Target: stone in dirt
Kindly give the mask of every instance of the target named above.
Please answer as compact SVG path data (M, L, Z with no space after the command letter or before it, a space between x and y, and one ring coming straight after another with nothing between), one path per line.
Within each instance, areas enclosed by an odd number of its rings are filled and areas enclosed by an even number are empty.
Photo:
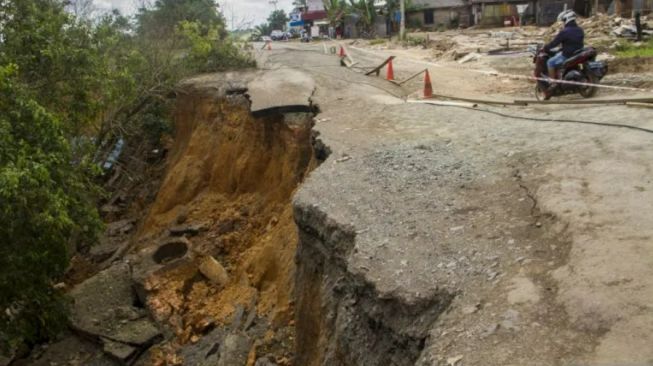
M211 256L206 256L201 259L199 267L200 272L208 279L212 282L221 286L224 286L228 283L229 279L228 273L221 263Z
M238 333L226 334L220 329L216 329L203 337L195 344L191 346L184 347L181 354L185 365L204 366L221 366L244 365L247 363L247 359L251 346L251 340L243 334Z
M131 219L122 220L110 223L107 226L106 232L108 236L114 236L123 235L128 233L136 227L134 226L135 220Z
M101 237L98 244L91 246L89 253L91 258L94 262L99 263L103 262L108 259L118 250L119 246L116 242L106 237Z
M231 334L226 337L220 353L220 358L217 364L217 366L245 365L247 362L247 358L252 344L247 336L239 334Z
M518 325L520 320L520 314L516 310L510 309L509 309L502 316L503 320L500 324L501 328L503 328L509 330L517 330L519 329Z
M450 366L456 366L463 358L462 354L457 356L448 358L447 361L447 365Z
M526 303L536 303L540 301L540 294L538 289L536 285L528 278L519 276L512 279L511 289L507 296L508 298L508 302L512 305Z
M226 336L222 329L217 328L208 334L200 338L197 343L193 344L193 345L182 348L181 355L185 364L191 365L202 366L216 365L219 359L222 346L222 344Z
M254 366L277 366L277 364L275 362L271 361L269 357L265 356L267 357L258 358Z

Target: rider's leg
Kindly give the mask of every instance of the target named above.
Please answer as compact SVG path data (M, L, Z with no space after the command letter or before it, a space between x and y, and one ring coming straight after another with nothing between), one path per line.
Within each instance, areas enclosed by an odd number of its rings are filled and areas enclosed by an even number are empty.
M566 59L562 53L563 52L558 52L555 56L550 58L547 62L548 71L548 75L550 79L554 80L558 79L558 72L559 68L563 65ZM555 87L556 83L551 81L551 88Z

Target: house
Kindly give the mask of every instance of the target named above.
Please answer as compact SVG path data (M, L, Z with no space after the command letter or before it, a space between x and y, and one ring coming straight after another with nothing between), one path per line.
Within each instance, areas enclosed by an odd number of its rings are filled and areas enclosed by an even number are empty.
M466 27L472 25L468 0L413 0L410 8L406 10L406 18L408 27L415 28L451 28L461 26Z
M536 19L537 7L541 1L535 0L470 0L472 16L474 24L485 26L515 26L521 24L535 23Z
M307 0L305 8L298 9L301 13L301 18L294 23L298 26L300 25L310 32L311 37L318 37L324 34L328 34L329 23L323 1L321 0Z

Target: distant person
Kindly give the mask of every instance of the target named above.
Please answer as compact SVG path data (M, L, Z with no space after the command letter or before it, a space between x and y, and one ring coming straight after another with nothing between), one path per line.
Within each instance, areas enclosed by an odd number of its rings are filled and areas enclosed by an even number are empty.
M544 51L549 51L557 46L561 45L561 51L547 61L548 75L551 79L558 79L558 71L565 61L571 57L579 50L583 49L584 45L584 30L576 24L576 13L572 10L566 10L558 15L558 21L564 22L564 27L550 43L544 46ZM551 83L550 90L556 87L556 83Z

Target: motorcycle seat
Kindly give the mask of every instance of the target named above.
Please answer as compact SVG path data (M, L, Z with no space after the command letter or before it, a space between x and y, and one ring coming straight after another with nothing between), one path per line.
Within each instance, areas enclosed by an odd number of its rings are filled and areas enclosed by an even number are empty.
M573 56L566 60L564 64L563 63L563 67L567 67L571 65L573 65L577 63L581 60L584 62L585 59L593 57L596 53L595 49L591 47L586 47L576 51Z

